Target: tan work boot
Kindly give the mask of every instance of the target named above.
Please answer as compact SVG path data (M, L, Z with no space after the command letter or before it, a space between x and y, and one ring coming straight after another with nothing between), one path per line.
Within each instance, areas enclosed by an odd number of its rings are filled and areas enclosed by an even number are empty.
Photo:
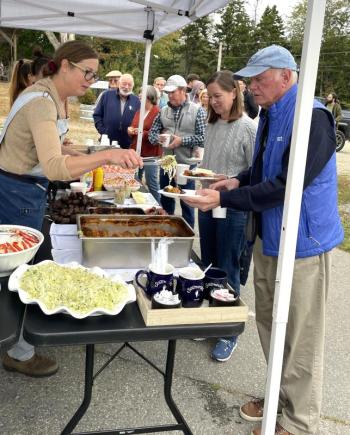
M240 415L244 420L249 421L262 421L263 419L264 405L264 399L261 399L255 398L240 407L239 412ZM279 406L277 413L278 416L282 415L281 414L281 410Z
M239 412L240 415L244 420L249 421L262 421L263 417L264 405L264 399L253 399L240 407Z
M275 434L276 435L293 435L293 434L285 429L277 422L276 421ZM256 427L251 433L251 435L261 435L262 432L262 428L260 427Z
M7 353L2 359L2 363L5 370L20 373L32 377L48 377L55 374L58 370L58 365L56 361L41 355L34 354L34 356L28 360L24 361L20 361L10 357Z

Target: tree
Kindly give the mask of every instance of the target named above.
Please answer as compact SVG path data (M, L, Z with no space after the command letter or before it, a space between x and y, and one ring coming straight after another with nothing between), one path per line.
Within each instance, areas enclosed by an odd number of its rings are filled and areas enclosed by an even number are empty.
M350 38L349 34L350 18L350 9L348 0L328 0L326 4L326 9L322 41L317 80L315 93L322 96L330 92L336 92L343 102L350 102L350 85L349 81L350 69ZM287 29L292 51L295 55L297 62L300 62L305 25L307 8L307 0L301 0L295 7L287 24Z
M256 27L254 34L254 38L256 42L256 48L262 48L274 44L281 45L288 48L286 39L284 33L284 24L282 19L278 12L276 6L271 7L267 6L259 22Z
M253 38L253 33L254 27L245 9L245 2L242 0L231 0L221 13L221 23L216 25L216 29L215 36L218 42L222 42L223 46L223 56L222 69L237 70L248 60L255 50Z
M184 75L186 76L190 73L198 73L202 79L207 78L215 70L215 66L212 61L215 59L215 53L214 48L210 41L212 38L212 19L208 16L206 16L197 20L193 23L185 27L181 32L181 41L180 54L182 54Z

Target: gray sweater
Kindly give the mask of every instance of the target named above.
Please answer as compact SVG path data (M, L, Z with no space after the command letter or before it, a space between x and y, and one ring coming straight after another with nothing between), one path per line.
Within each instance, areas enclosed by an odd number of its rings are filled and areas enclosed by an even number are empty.
M244 113L242 117L235 121L229 123L220 119L213 124L208 124L206 133L206 137L204 145L204 156L201 167L213 170L215 173L224 174L230 177L236 176L242 171L247 169L251 166L257 128L257 124Z

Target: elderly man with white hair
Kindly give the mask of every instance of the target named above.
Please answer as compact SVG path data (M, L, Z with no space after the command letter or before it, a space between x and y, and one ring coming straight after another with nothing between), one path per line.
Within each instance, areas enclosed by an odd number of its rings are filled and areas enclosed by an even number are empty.
M320 103L314 99L297 240L288 324L286 334L279 400L280 416L276 422L275 435L299 435L316 434L321 408L325 326L325 315L330 279L332 250L343 241L343 232L337 208L336 138L332 114ZM255 102L261 106L261 110L252 167L232 178L214 183L211 188L200 191L197 199L186 199L187 203L204 211L220 206L253 212L254 224L250 240L254 243L254 283L256 306L256 322L262 348L266 359L269 355L274 301L274 294L291 139L298 86L295 60L289 51L280 46L272 45L261 50L251 57L246 67L234 74L234 78L248 77ZM239 408L241 417L249 421L262 421L265 401L259 398L250 401ZM252 435L261 435L262 431L260 425L252 430Z
M135 114L140 109L140 101L138 97L132 93L134 85L133 75L129 74L122 74L119 81L119 88L109 90L103 93L96 107L93 115L96 128L100 134L107 134L111 141L117 141L122 148L126 149L130 147L131 140L127 130L131 123Z

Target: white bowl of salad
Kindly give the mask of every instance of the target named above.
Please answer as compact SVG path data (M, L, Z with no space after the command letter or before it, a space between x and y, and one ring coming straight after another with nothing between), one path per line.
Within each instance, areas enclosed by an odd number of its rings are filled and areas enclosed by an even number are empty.
M0 226L0 276L8 276L18 267L23 264L30 262L33 258L44 240L44 235L39 231L29 227L17 225L10 225L4 224Z

